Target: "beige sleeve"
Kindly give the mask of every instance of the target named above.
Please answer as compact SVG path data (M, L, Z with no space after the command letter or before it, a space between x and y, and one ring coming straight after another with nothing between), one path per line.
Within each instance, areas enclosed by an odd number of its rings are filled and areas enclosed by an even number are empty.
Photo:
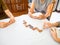
M2 4L3 10L9 9L8 8L5 2L2 0Z

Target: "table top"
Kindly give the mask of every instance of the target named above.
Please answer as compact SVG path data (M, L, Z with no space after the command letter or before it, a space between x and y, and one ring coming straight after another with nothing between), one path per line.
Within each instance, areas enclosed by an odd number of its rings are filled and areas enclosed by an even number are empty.
M44 29L43 32L39 32L35 30L34 32L32 29L28 28L23 25L23 20L25 20L32 24L32 21L35 27L36 25L34 24L37 24L39 28L42 26L39 27L40 24L41 26L41 22L43 22L43 20L40 20L40 21L36 19L32 19L31 21L31 18L26 14L27 15L23 15L15 18L16 20L16 22L15 23L10 25L10 26L7 27L2 29L1 27L0 30L0 45L59 45L59 43L55 42L51 36L49 29ZM5 20L0 20L1 21L8 21L10 19L3 19ZM29 19L30 19L30 20L29 21ZM39 25L38 25L38 24L39 24Z

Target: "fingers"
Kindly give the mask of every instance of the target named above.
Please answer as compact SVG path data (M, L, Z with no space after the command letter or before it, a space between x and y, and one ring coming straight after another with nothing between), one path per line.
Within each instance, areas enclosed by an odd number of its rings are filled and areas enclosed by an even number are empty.
M31 7L29 12L34 13L34 11Z
M50 31L52 35L53 34L56 34L56 28L54 27L52 27Z
M56 32L56 28L54 26L53 28L52 26L51 31Z
M52 27L50 31L53 38L56 38L57 36L56 28L54 27Z
M44 22L43 29L49 28L49 27L47 23L48 22Z
M4 28L8 26L8 22L0 22L0 28Z
M11 24L15 22L15 19L14 18L10 18L9 24Z
M10 21L8 22L0 22L0 28L4 28L11 24L15 22L15 19L14 18L10 18Z
M44 30L46 28L51 28L53 24L49 22L45 22L43 26Z

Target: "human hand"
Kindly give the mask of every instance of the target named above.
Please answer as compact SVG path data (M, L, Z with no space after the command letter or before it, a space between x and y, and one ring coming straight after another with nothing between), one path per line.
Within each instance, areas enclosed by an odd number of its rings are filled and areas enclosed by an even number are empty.
M8 22L0 22L0 28L4 28L11 24L15 22L15 19L14 18L10 18L10 21Z
M54 39L58 36L57 35L56 28L53 27L53 29L52 27L50 31L52 36Z
M36 19L38 17L33 15L34 11L34 9L30 8L29 13L28 13L30 17Z
M54 25L52 23L48 22L44 22L43 28L45 29L46 28L50 28Z
M7 22L0 22L0 28L4 28L8 26L10 24Z
M15 18L13 17L11 18L10 19L9 24L11 24L15 22Z
M38 19L45 19L45 16L44 15L40 15L39 14Z
M34 13L34 9L30 8L29 12Z
M33 15L30 11L29 16L32 18L37 19L38 17Z

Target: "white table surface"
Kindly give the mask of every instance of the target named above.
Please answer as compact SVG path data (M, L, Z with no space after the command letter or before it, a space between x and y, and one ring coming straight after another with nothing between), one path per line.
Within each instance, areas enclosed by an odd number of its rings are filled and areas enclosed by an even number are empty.
M13 24L7 27L2 29L1 27L0 30L0 45L59 45L59 43L55 42L51 36L49 29L46 29L42 31L44 32L33 31L32 29L28 28L26 28L23 24L23 20L25 20L32 24L31 22L32 21L28 19L30 19L28 15L23 15L15 18L16 20L17 21ZM38 26L40 25L43 26L39 23L43 21L41 19L40 21L36 19L32 19L34 23L32 23L36 26L35 24L40 24ZM10 19L3 19L5 20L0 20L0 22L3 21L8 21ZM40 28L40 27L39 26L39 28Z

